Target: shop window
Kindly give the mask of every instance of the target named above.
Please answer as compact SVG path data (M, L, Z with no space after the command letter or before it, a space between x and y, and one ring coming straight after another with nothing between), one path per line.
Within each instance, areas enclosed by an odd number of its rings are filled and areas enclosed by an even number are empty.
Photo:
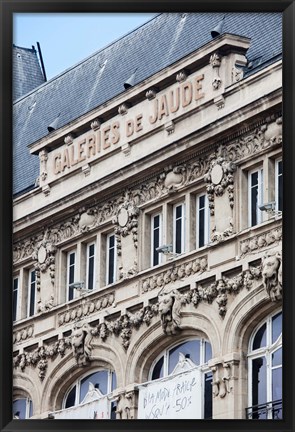
M151 260L152 266L155 266L161 263L161 255L156 249L161 246L162 242L162 215L160 214L156 214L151 217Z
M173 206L173 252L179 254L183 253L185 250L185 205L183 202L182 204L178 204Z
M95 289L95 252L96 252L94 243L91 243L87 245L87 247L86 276L86 289L91 290Z
M114 234L109 234L107 237L107 249L106 270L106 284L108 285L114 283L116 280L116 264L117 258L116 253L117 255L116 246L116 238Z
M248 173L248 214L249 226L254 226L262 222L262 213L259 208L263 203L263 169L258 169Z
M208 198L206 194L202 194L197 197L197 201L196 205L197 211L196 226L197 240L197 248L202 247L209 243L209 211Z
M275 169L275 195L276 211L281 212L282 212L283 208L283 181L282 160L276 160Z
M249 406L246 410L248 419L282 419L282 314L281 312L273 316L268 317L266 321L255 331L250 341L249 354L248 353L249 369Z
M18 318L18 308L19 290L19 280L18 278L14 278L13 281L13 321L16 321Z
M172 418L206 418L212 418L212 374L207 365L208 360L212 357L212 352L210 343L202 339L188 340L166 350L157 358L151 368L149 376L150 381L140 386L139 393L139 418L151 419ZM155 402L159 394L163 395L162 401ZM195 404L194 409L190 407ZM165 399L165 403L161 402Z
M70 251L72 252L68 252L67 257L67 300L69 301L74 299L75 297L75 291L73 285L75 281L76 269L76 252L74 251Z
M27 312L29 317L34 315L36 311L36 275L35 270L31 270L29 271L28 290L28 310Z
M20 399L15 399L13 402L13 419L27 419L33 416L33 406L32 401L28 398L18 398Z

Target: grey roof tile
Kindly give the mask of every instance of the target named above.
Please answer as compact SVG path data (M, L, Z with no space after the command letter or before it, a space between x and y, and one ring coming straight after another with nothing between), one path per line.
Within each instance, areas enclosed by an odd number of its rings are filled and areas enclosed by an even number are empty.
M59 120L60 127L125 91L123 85L137 66L136 84L184 57L212 40L210 32L223 17L224 13L162 13L149 22L99 51L73 67L42 85L14 103L14 193L17 194L33 186L38 175L39 165L38 157L29 155L28 145L47 135L47 126L61 113ZM226 13L223 29L223 33L231 33L251 38L251 45L247 54L249 60L261 57L261 65L268 63L282 52L282 13Z

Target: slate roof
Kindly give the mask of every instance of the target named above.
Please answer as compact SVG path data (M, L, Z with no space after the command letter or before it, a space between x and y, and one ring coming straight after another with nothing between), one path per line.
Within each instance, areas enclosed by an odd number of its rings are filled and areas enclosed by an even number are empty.
M45 82L45 80L41 68L37 55L37 52L33 46L30 50L29 48L24 48L13 45L13 100L16 100L20 98Z
M76 65L55 77L15 102L14 107L14 164L13 168L14 194L19 194L33 187L39 172L39 157L30 155L27 146L48 134L47 126L60 114L58 128L84 114L124 91L123 82L137 69L136 84L189 54L212 40L211 31L222 19L224 13L163 13L111 44L100 50ZM235 34L251 38L251 45L247 54L248 59L253 61L253 65L245 74L251 73L280 58L282 50L282 13L237 13L225 13L223 33Z

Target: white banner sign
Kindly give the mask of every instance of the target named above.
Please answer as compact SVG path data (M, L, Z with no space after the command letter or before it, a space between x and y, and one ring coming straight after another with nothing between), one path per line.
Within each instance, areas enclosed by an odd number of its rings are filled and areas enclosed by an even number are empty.
M143 419L200 419L202 415L202 389L201 372L197 368L188 372L175 375L170 378L151 382L145 386L139 388L138 418Z
M96 419L98 420L103 419L110 419L110 412L109 407L110 405L107 396L84 404L75 406L53 413L55 419Z

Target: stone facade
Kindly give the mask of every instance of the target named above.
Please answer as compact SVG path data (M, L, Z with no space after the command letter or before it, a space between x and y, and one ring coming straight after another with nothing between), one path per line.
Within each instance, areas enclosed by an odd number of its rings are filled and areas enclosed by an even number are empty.
M262 212L260 223L249 225L248 174L258 167L263 169L263 203L277 199L276 164L281 157L282 143L281 90L281 61L276 62L244 80L232 71L237 61L245 63L249 40L238 36L225 35L128 91L82 120L85 132L80 134L75 122L31 145L29 150L40 157L39 187L14 200L14 274L20 286L14 329L14 378L15 396L27 396L33 401L33 418L47 418L48 414L61 410L68 390L79 378L98 370L108 370L116 372L117 384L111 395L117 419L133 419L138 417L138 397L140 385L149 381L151 367L162 352L175 345L195 338L209 341L213 353L206 366L212 373L212 418L244 419L249 402L247 353L251 335L260 322L281 309L283 293L281 255L282 228L280 211ZM158 254L160 263L152 265L152 217L161 214L161 240L157 246L172 245L172 251ZM199 246L197 198L203 194L208 198L208 240ZM184 210L182 238L184 244L178 253L175 244L175 208L179 204ZM36 295L34 314L28 316L28 285L30 271L35 271ZM73 280L73 298L69 299L68 256L75 251L75 276ZM94 287L89 289L89 244L95 244ZM110 270L109 235L114 235L113 278L108 280ZM114 106L116 111L109 121L101 121Z

